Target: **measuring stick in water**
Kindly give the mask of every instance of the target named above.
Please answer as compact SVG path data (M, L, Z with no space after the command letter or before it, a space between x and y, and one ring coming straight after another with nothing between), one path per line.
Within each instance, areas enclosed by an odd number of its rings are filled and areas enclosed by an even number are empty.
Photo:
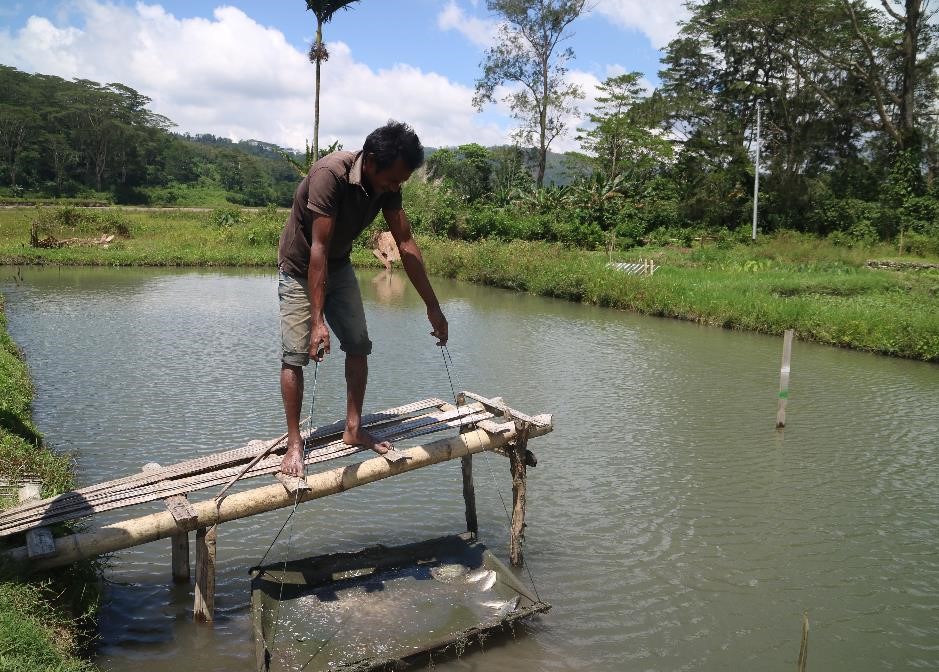
M784 338L784 344L782 362L780 374L780 381L778 409L777 413L776 428L780 429L785 427L786 408L789 392L789 385L791 354L794 331L791 329L785 331Z

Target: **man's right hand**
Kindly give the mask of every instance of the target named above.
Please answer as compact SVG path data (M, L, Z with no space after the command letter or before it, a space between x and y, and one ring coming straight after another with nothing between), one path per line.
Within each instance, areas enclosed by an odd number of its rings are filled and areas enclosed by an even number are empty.
M320 321L312 323L309 355L312 360L318 362L322 361L325 355L330 353L330 336L328 328L325 322Z

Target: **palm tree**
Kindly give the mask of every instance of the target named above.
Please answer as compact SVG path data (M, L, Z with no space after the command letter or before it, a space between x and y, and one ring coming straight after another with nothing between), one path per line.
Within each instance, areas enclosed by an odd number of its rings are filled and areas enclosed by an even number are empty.
M322 41L322 29L323 23L330 21L335 13L359 0L306 0L307 9L314 12L317 22L316 36L309 52L309 61L316 65L315 88L315 110L313 144L313 155L314 161L319 158L318 137L319 122L320 78L321 62L328 60L329 54Z

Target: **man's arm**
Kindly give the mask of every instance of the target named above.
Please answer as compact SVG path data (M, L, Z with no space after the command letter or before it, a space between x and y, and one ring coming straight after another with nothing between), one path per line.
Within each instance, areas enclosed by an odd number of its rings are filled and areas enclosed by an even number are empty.
M448 323L441 310L438 300L427 276L421 253L418 246L413 238L409 222L403 208L382 210L384 217L396 242L404 268L411 282L426 305L428 318L433 328L431 334L438 339L437 345L446 345L448 338Z
M330 342L329 331L324 318L325 291L327 278L327 252L334 228L334 218L326 216L315 216L312 223L312 238L309 263L307 276L310 302L311 322L310 357L315 361L322 361L323 355L330 353Z

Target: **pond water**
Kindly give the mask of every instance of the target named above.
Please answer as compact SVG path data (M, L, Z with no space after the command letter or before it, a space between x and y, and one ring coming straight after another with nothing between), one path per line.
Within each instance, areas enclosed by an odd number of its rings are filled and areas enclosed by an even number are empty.
M555 432L530 443L540 462L529 474L526 557L537 591L554 609L520 629L517 638L435 666L441 670L792 670L798 655L803 611L811 621L808 670L939 669L939 367L795 342L786 430L774 430L782 340L579 305L437 279L434 283L450 324L454 382L458 388L501 397L524 413L554 413ZM34 418L52 446L75 454L80 485L127 475L151 460L166 464L277 436L284 430L279 388L276 278L272 272L25 268L17 272L0 271L11 334L25 352L37 390ZM97 665L114 672L250 670L254 665L247 568L258 562L288 514L282 510L222 525L218 536L217 619L212 627L192 623L192 585L171 585L167 539L115 554L108 573ZM270 553L279 559L416 541L461 531L465 525L458 463L447 463L303 505ZM403 276L360 275L373 342L366 411L451 393L440 350L432 343L422 304ZM511 502L507 460L490 454L475 468L481 539L504 560L508 549L507 521L500 496ZM342 360L337 347L320 368L314 416L317 425L341 418L345 404Z

